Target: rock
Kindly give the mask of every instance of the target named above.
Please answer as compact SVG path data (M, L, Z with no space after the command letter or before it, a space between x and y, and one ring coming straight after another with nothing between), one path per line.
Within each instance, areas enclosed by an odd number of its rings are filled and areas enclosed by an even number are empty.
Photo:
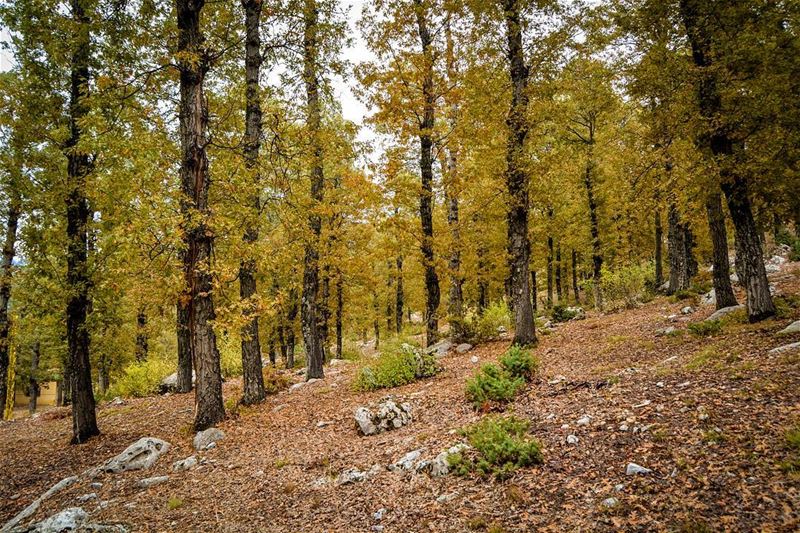
M571 445L575 445L579 443L579 438L575 435L569 434L566 438L566 442Z
M473 355L470 359L471 363L473 364L477 364L479 361L479 357L475 355Z
M667 281L658 287L659 292L660 291L667 291L669 288L669 281Z
M174 462L172 467L173 471L178 472L189 470L198 464L196 456L192 455L185 459Z
M316 425L317 428L323 428L332 424L333 424L333 421L318 421Z
M97 499L97 497L98 497L96 493L92 492L92 493L83 494L83 495L77 497L76 500L81 503L84 503L91 500Z
M602 503L604 507L611 508L616 507L619 503L617 498L613 497L610 497L605 499Z
M414 450L409 452L400 459L388 467L390 471L395 471L412 470L416 461L421 457L424 448Z
M731 306L720 309L716 311L705 320L710 321L718 320L727 315L731 313L736 311L745 309L745 305L739 304L740 305Z
M373 519L377 521L381 521L386 511L384 507L373 513Z
M782 330L777 333L780 335L785 335L789 334L800 333L800 320L797 320L786 327Z
M628 431L629 427L627 424L622 424L619 426L619 430L624 432Z
M455 499L458 495L457 491L453 493L447 494L443 494L437 497L436 500L439 503L444 503Z
M341 472L337 478L335 483L337 486L342 485L350 484L363 481L367 478L367 473L356 469L352 468Z
M115 457L105 462L100 468L102 471L107 472L117 473L130 470L141 470L148 469L164 454L169 450L170 444L160 439L148 437L144 437L132 444L121 453Z
M665 387L665 383L662 381L660 381L656 383L656 386L659 388L663 388Z
M211 450L216 448L217 447L217 443L216 442L212 442L206 446L205 449L207 450Z
M159 389L159 393L163 394L177 391L177 372L175 372L166 377L160 382ZM192 371L192 385L195 386L195 373L196 372Z
M681 313L685 315L691 314L694 312L694 308L690 306L686 306L681 309Z
M225 433L221 430L215 427L211 427L197 433L194 438L193 441L194 448L199 451L209 448L211 443L215 443L225 437Z
M453 346L453 343L448 339L443 339L428 347L425 352L429 354L434 354L438 357L442 357L446 355ZM405 345L401 348L405 349Z
M506 327L501 325L502 326L498 326L497 331L498 334L503 334L507 333L507 329Z
M344 359L337 358L330 361L330 363L329 363L331 367L335 367L349 364L351 361Z
M635 463L628 463L626 470L626 475L649 474L652 470L641 466Z
M152 477L139 480L137 483L137 487L142 488L149 488L153 486L167 482L170 478L167 476L155 476L157 477Z
M80 529L88 519L88 514L81 507L72 507L63 510L38 523L34 527L34 531L42 533L59 533L63 531L76 531Z
M737 273L732 273L729 277L730 281L735 284L738 284L739 282L739 278Z
M117 396L109 403L112 405L118 405L116 406L122 405L125 403L121 397Z
M284 409L290 406L287 404L281 404L272 408L271 412L275 413L279 412Z
M365 407L360 407L355 411L354 416L358 429L365 435L371 435L390 430L397 429L406 425L412 421L412 409L410 404L406 403L397 404L393 398L389 397L384 399L379 403L377 411L374 413L369 409Z
M102 488L103 487L103 483L99 482L94 482L90 484L90 488L94 490L98 490Z
M468 343L461 343L463 344L459 344L456 348L456 352L460 354L466 353L467 352L473 348L473 345L472 345Z
M565 307L565 312L571 314L575 314L571 320L582 320L586 318L585 310L581 307L570 307Z
M668 336L676 332L676 328L673 326L668 326L670 327L662 328L656 330L656 336Z
M370 530L375 532L378 533L382 533L384 530L384 526L382 525L374 525L372 526L371 526Z
M564 424L559 428L563 430L569 429L569 424Z
M558 384L567 380L566 376L560 375L556 375L553 379L548 381L548 384L553 385Z
M634 405L633 408L642 408L648 406L652 403L651 400L646 400L638 404Z
M702 296L700 300L701 305L716 305L716 299L715 290L711 289L710 291Z
M624 488L624 484L622 483L618 483L620 484L615 485L614 490L617 492L621 492Z
M306 385L306 382L299 382L294 384L289 387L288 392L294 392Z
M433 478L441 477L449 473L450 469L450 456L458 454L467 449L469 449L469 445L464 443L460 443L438 454L434 460L428 463L425 468Z
M576 423L577 426L587 426L589 425L591 421L591 417L588 415L584 415L584 416L577 420Z
M777 347L770 350L769 351L770 354L779 354L788 352L800 349L800 342L793 343Z
M36 513L43 502L55 494L79 481L79 476L71 476L61 480L46 491L35 500L6 523L0 530L4 532L14 530L19 523Z

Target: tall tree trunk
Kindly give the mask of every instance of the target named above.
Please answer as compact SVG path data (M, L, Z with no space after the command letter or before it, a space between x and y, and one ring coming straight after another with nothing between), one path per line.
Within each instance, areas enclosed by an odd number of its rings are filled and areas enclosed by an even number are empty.
M525 163L525 142L529 129L527 118L528 98L527 89L529 70L525 63L519 0L503 0L508 52L508 62L512 88L512 99L506 122L508 130L506 182L509 195L509 205L507 217L510 257L512 298L514 305L514 316L515 334L512 343L520 345L530 345L536 343L535 326L529 288L529 263L530 247L528 235L529 179Z
M0 276L0 408L4 407L9 393L8 382L10 347L10 318L8 312L11 290L12 272L20 208L18 194L12 190L10 194L6 224L6 231L2 254L2 262ZM4 414L0 412L0 418Z
M301 319L307 366L306 379L319 378L324 377L323 365L325 357L323 339L320 329L319 278L319 247L321 231L321 217L318 211L324 197L323 151L321 135L321 105L319 99L318 58L318 10L315 0L304 0L304 37L303 41L304 61L304 81L306 93L307 116L306 123L311 141L312 159L310 184L312 205L308 219L311 234L305 246L304 268Z
M194 359L192 349L190 325L191 313L189 302L189 288L187 284L184 290L179 296L176 306L176 329L178 357L176 390L180 393L186 393L192 390L194 383L193 375ZM186 262L188 256L185 251L181 251L184 275L189 267Z
M71 11L74 28L73 43L75 47L71 56L70 112L70 136L65 147L65 153L68 160L67 171L67 181L68 191L66 203L67 217L67 285L70 292L66 311L68 351L71 365L71 392L73 431L72 443L81 443L100 433L97 425L90 367L90 340L86 322L88 313L90 280L87 261L89 208L86 196L86 179L91 169L90 154L80 151L78 147L82 137L82 124L89 112L87 101L90 85L90 18L85 9L85 0L71 0Z
M594 189L594 171L595 167L594 154L594 130L592 126L590 130L588 147L587 148L587 159L584 177L584 185L586 190L590 219L590 231L592 242L592 274L594 293L595 307L600 310L603 307L601 283L603 258L602 253L602 247L599 232L599 226L598 207Z
M571 262L572 270L572 286L575 300L576 304L580 304L580 296L578 284L577 265L578 259L578 255L577 251L573 249L571 253L572 263Z
M207 221L209 215L208 196L210 182L206 149L208 112L206 99L203 92L204 79L209 67L209 61L199 21L206 0L177 0L178 52L183 59L179 64L180 76L180 102L179 115L182 158L180 171L182 194L181 208L184 215L183 227L186 250L185 273L186 284L189 289L189 330L196 374L194 426L196 430L205 429L223 420L225 416L222 394L220 358L212 325L215 315L213 299L213 283L210 264L214 238Z
M396 258L397 277L395 306L395 321L396 331L398 335L402 333L403 323L404 294L403 277L403 256L399 254Z
M388 336L394 330L395 316L394 306L395 304L396 292L394 288L395 279L393 270L394 266L394 261L390 259L386 261L387 269L386 294L386 301L385 314L387 334Z
M262 61L260 31L260 20L263 0L241 0L245 13L245 65L246 95L244 153L245 166L252 177L255 187L251 202L255 218L260 212L260 174L258 169L260 148L262 114L260 102L260 72ZM259 336L259 323L253 299L256 294L255 261L251 256L253 245L258 239L257 219L248 223L243 238L247 256L241 262L239 271L240 289L240 297L244 304L243 311L245 318L250 320L241 328L241 347L243 378L243 394L241 402L246 405L257 403L263 400L266 396L263 379L261 350Z
M713 251L712 263L713 267L713 283L717 309L737 305L737 301L733 291L730 279L727 233L721 202L721 194L718 190L706 196L706 209Z
M556 264L555 262L556 270L555 282L556 286L556 292L559 304L562 304L563 297L562 284L562 271L561 250L561 246L560 241L556 248Z
M698 144L711 152L719 166L721 188L726 198L734 227L737 253L737 271L746 290L746 299L749 321L756 322L774 315L776 311L770 293L763 257L762 245L750 202L746 178L739 172L737 163L733 161L734 142L725 129L723 121L723 126L714 126L710 131L704 132L698 137ZM710 124L719 124L724 112L718 75L712 68L712 50L715 30L727 34L728 28L714 28L712 24L719 24L720 19L715 11L721 4L703 2L696 0L680 0L680 11L691 47L694 64L700 71L700 78L697 90L697 100L701 116Z
M110 367L109 369L110 362L107 356L103 356L100 360L98 366L98 390L101 395L105 394L109 388L110 382Z
M136 336L135 357L138 362L143 362L147 360L148 356L148 345L147 322L147 316L144 308L140 307L137 313L137 323Z
M379 319L380 309L379 303L378 296L377 292L373 291L373 308L374 314L373 327L375 339L375 347L376 352L379 348L380 342L380 323Z
M328 359L329 343L329 324L331 315L330 306L330 267L326 262L322 269L322 281L321 285L319 310L320 322L319 330L322 341L323 362ZM330 250L330 246L326 246L326 251Z
M422 118L419 124L421 190L419 202L419 208L422 232L421 251L424 267L426 306L425 312L426 332L426 345L430 346L438 340L438 310L440 302L440 292L438 276L436 272L433 243L433 206L432 133L434 125L434 109L436 97L433 84L434 60L431 48L432 38L428 30L426 16L422 0L415 0L416 17L424 64L422 88L423 104Z
M660 209L657 207L655 211L654 219L655 229L655 286L657 290L663 285L663 250L662 252L663 230Z
M336 287L336 314L335 318L336 340L336 357L340 359L343 358L343 276L341 270L337 268Z
M476 251L477 259L477 271L476 275L477 289L477 310L479 317L488 306L488 250L480 236ZM477 222L477 213L475 219Z
M289 293L289 306L286 315L286 330L287 352L287 359L286 366L290 369L294 367L295 361L294 355L295 353L296 340L295 335L295 321L297 316L298 310L297 292L295 288L290 288Z
M531 275L531 296L532 306L534 317L538 310L538 295L537 276L537 271L532 269L530 273Z
M553 266L554 259L553 252L554 244L552 236L548 236L547 241L548 254L547 257L547 307L552 309L554 302L554 277Z
M29 383L28 389L29 403L29 414L34 414L37 407L37 401L40 389L37 377L40 357L40 344L38 341L34 343L31 356L31 361Z
M687 261L685 253L687 248L685 241L686 233L676 206L671 203L668 213L668 250L670 271L669 284L667 292L670 295L680 291L688 289L689 285Z

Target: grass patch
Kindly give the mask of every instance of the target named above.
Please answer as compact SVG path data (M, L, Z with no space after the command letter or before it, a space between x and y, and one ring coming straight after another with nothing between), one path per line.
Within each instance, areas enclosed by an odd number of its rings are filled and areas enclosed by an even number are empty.
M713 320L709 321L705 321L697 322L689 324L687 328L692 335L699 337L706 337L719 334L722 330L722 320Z
M456 473L460 475L475 473L483 477L493 477L504 480L519 468L542 463L543 459L540 442L526 434L530 423L515 417L489 416L476 423L461 430L460 433L465 437L472 448L449 456L448 461Z
M464 333L463 337L477 343L484 342L497 337L500 331L504 330L507 331L511 328L511 314L507 305L503 302L497 302L490 305L480 314L468 314L462 324Z
M796 426L788 430L785 435L785 447L787 451L787 458L780 463L781 470L793 476L800 476L800 425L796 425Z
M367 391L400 386L425 378L431 377L441 371L441 367L433 354L424 353L409 343L391 343L386 346L382 354L373 363L364 366L359 370L353 386L356 391Z
M704 431L702 435L702 442L709 444L718 444L724 442L727 438L721 431L715 428L710 430Z
M174 497L170 497L167 503L167 508L170 510L175 510L183 506L184 505L184 501L180 498Z

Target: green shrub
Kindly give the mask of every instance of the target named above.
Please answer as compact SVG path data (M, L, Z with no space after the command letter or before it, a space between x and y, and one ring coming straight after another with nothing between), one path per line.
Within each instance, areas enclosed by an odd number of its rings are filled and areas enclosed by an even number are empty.
M506 478L518 468L542 463L543 459L540 442L526 434L529 428L529 422L511 416L507 417L491 416L461 430L461 434L466 437L471 449L449 456L448 461L456 473L463 475L469 472L474 472L482 476L494 475L498 479Z
M410 344L404 343L396 348L391 345L384 347L383 353L372 363L363 367L359 370L353 386L357 391L366 391L401 386L425 378L433 376L441 370L435 355L424 353Z
M478 342L482 342L497 337L499 328L511 329L511 314L505 302L498 302L492 304L485 309L481 315L470 314L465 319L462 325L463 333L464 337Z
M242 375L243 371L242 367L241 342L238 335L219 335L217 343L220 355L220 366L223 377L233 377Z
M501 366L506 370L511 377L516 378L522 378L529 382L538 368L538 361L533 357L529 351L517 345L513 345L509 349L500 359Z
M604 266L602 272L602 281L601 288L605 307L609 309L632 308L651 298L655 283L655 263L638 264L620 267L614 270L610 270Z
M508 371L493 364L484 364L472 378L467 380L466 387L466 397L476 408L480 408L491 402L502 404L510 402L526 381L521 377L512 377Z
M788 452L788 457L780 463L781 469L785 472L792 474L796 474L800 473L800 425L798 425L787 431L785 437L786 448Z
M262 373L264 382L265 392L268 394L275 394L280 391L289 387L290 383L289 378L280 373L272 366L270 365L263 368Z
M719 320L710 320L712 321L704 320L706 321L697 322L689 324L687 328L692 335L699 336L709 336L718 334L722 329L722 322Z
M557 304L553 306L552 313L552 322L565 322L571 320L577 316L579 312L578 310L573 308L569 308L561 304Z
M690 289L686 289L684 290L679 290L674 293L670 299L674 302L689 300L693 300L697 298L697 293Z
M116 378L107 392L106 397L111 398L118 397L143 397L157 393L161 382L164 378L176 371L176 363L158 358L152 358L142 362L134 362L124 368L121 375Z

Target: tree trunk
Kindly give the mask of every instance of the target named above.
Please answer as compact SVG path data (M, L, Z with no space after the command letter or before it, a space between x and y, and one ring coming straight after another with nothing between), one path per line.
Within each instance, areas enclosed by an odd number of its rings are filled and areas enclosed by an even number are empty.
M403 277L403 255L398 255L396 259L397 277L395 305L396 330L398 335L402 333L403 323L404 294Z
M286 316L286 322L287 360L286 365L289 369L294 368L295 361L294 357L296 341L295 334L295 330L294 326L298 311L297 293L296 289L292 288L289 291L289 307Z
M538 310L538 298L537 275L536 270L531 270L531 296L532 306L534 317Z
M689 248L686 242L687 231L685 226L682 222L676 206L672 203L669 207L668 218L668 250L670 271L669 284L667 293L671 295L679 291L683 291L688 289L690 285L689 268L689 262L686 252Z
M209 61L200 27L200 16L206 0L177 0L178 55L185 58L179 63L180 77L180 105L179 116L182 159L180 168L184 233L186 248L185 273L186 285L189 289L189 332L196 374L194 430L203 430L225 419L222 392L222 384L219 353L217 349L215 334L211 325L215 318L213 298L213 283L210 266L214 237L207 223L209 213L208 196L210 181L206 151L208 111L206 98L203 93L204 79L209 67Z
M337 268L336 289L336 316L335 320L336 336L336 357L340 359L343 358L343 278L341 270Z
M73 431L72 443L81 443L100 433L97 425L90 367L90 340L86 322L88 313L90 280L87 260L88 238L87 228L90 214L86 194L86 179L91 169L90 155L77 149L82 137L82 124L89 113L89 108L86 100L90 86L90 18L84 8L85 0L71 0L71 12L74 25L74 48L71 59L71 75L69 111L70 117L70 136L65 147L67 162L67 183L68 191L66 203L67 217L67 285L70 290L66 312L68 350L71 369L71 392Z
M746 299L749 321L756 322L774 315L776 311L769 290L769 285L763 260L763 252L758 229L753 216L746 179L741 173L733 160L734 142L724 128L722 99L718 85L718 75L712 68L713 24L719 24L719 17L713 12L717 5L693 0L680 0L681 16L691 45L693 61L701 72L697 92L697 99L700 113L707 123L714 125L722 122L722 126L715 126L698 136L698 144L711 152L719 166L721 188L726 198L734 227L737 253L737 269L741 282L746 289ZM716 28L720 31L727 32L727 28Z
M37 401L40 390L37 377L40 357L40 342L35 342L32 349L31 360L29 384L28 390L29 402L29 414L34 414L37 407Z
M555 265L556 267L555 276L556 292L559 305L562 304L563 297L562 284L562 273L561 250L561 246L560 241L556 248L556 261Z
M547 241L548 252L547 259L547 305L548 309L552 308L554 303L554 283L553 260L554 262L553 252L554 244L552 236L548 236Z
M319 279L319 244L321 232L321 218L318 210L324 198L323 149L321 135L321 105L319 99L318 60L318 10L315 0L304 0L304 37L303 41L304 61L304 79L307 109L306 124L311 141L312 159L310 190L312 204L308 220L311 234L305 248L301 319L307 366L306 379L323 378L324 349L322 335L320 330Z
M98 390L101 395L105 394L109 388L110 382L110 375L109 362L107 357L103 356L99 362L98 367Z
M422 0L415 0L417 24L424 64L422 87L423 105L422 119L419 123L421 190L419 202L419 208L422 232L421 251L424 267L426 307L425 311L426 333L426 345L430 346L438 340L438 309L440 302L440 292L438 276L436 272L433 243L433 207L432 132L434 125L434 109L436 97L433 85L434 58L431 48L432 38L428 30L427 23Z
M655 231L655 286L657 291L663 284L663 253L662 249L663 231L660 209L656 208L654 217Z
M178 356L177 379L176 390L180 393L187 393L191 391L194 385L193 374L194 358L192 352L190 324L190 317L191 311L189 303L188 285L180 296L176 305L176 329ZM182 251L184 272L189 268L186 263L187 254Z
M260 31L260 19L262 7L262 0L241 0L245 13L245 65L246 95L244 153L245 166L252 177L255 187L251 202L254 217L258 217L261 209L260 198L260 175L258 171L260 146L262 113L260 102L259 78L262 61ZM247 224L243 239L247 257L241 262L239 271L240 297L244 304L243 313L248 322L240 329L243 378L243 393L241 401L244 405L250 405L262 401L266 396L263 379L261 350L259 336L259 325L254 298L257 292L255 276L256 267L255 261L251 256L253 245L258 239L257 218Z
M320 333L323 357L323 362L328 359L329 343L329 325L331 313L329 304L330 296L330 266L326 263L322 269L322 279L320 295L320 303L319 310L320 322L319 331ZM329 246L326 246L326 251L329 250Z
M575 300L576 304L580 305L580 296L578 284L577 265L578 260L578 256L577 251L573 249L572 252L572 286Z
M602 266L603 262L601 242L599 232L598 208L594 190L594 171L595 165L593 152L594 146L594 131L592 127L590 131L586 166L584 178L584 183L587 194L587 198L590 218L590 231L592 242L592 274L594 293L595 307L601 310L603 306L602 295Z
M721 202L721 193L717 191L706 196L706 209L713 249L713 284L717 309L737 305L737 301L733 291L730 279L727 233Z
M386 301L385 314L387 334L388 336L394 330L395 316L395 312L394 308L396 295L396 291L394 289L394 274L393 272L394 262L390 258L387 263Z
M6 233L2 253L2 262L0 276L0 406L5 406L9 392L8 381L10 346L10 318L8 312L11 290L12 273L20 208L18 196L15 191L9 191L10 197L6 225Z
M488 264L487 260L488 250L482 239L478 240L476 252L477 258L477 269L476 278L477 286L477 312L480 317L488 305L488 281L487 276ZM478 214L476 213L473 218L473 222L478 223Z
M135 357L137 362L143 362L147 360L148 356L148 345L147 322L147 317L144 308L140 308L137 314L137 331L136 336Z
M374 314L373 327L375 339L375 347L376 352L379 348L380 340L380 323L379 318L380 308L379 303L378 296L377 292L373 292L373 308Z
M512 99L506 122L508 128L506 181L509 195L509 206L507 215L508 235L509 240L511 285L514 314L515 335L512 343L520 345L530 345L536 342L535 327L529 287L529 263L530 247L528 235L529 179L525 163L525 142L529 129L527 118L528 99L527 88L529 69L525 65L519 0L503 0L509 68L512 85Z

